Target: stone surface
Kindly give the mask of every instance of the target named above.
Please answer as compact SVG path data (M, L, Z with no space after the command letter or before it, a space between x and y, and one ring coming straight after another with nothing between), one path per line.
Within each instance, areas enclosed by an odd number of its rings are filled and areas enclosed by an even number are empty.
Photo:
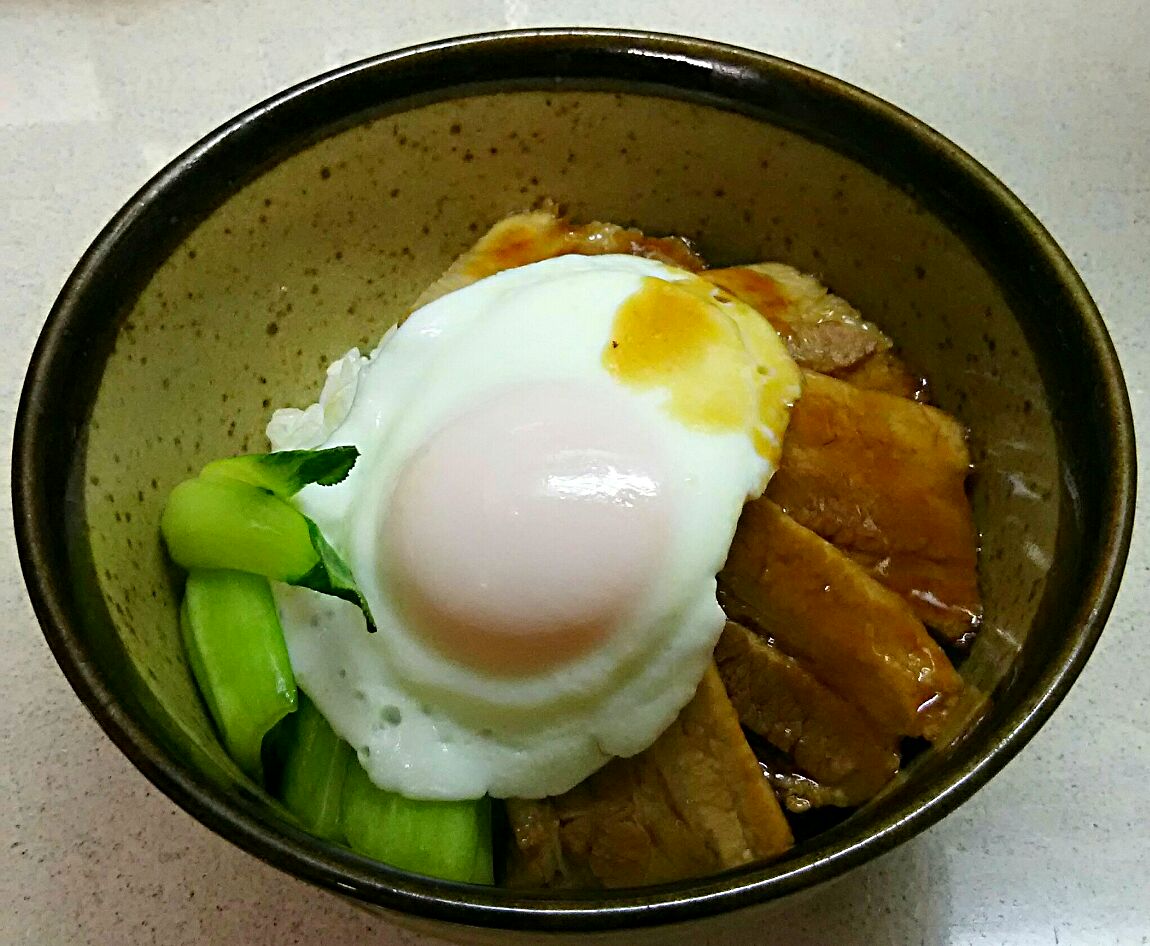
M436 37L503 27L570 24L635 27L693 34L763 49L832 72L902 106L950 136L998 174L1045 222L1083 275L1106 317L1123 362L1141 435L1149 437L1150 308L1144 288L1150 257L1150 25L1133 0L1104 0L1088 9L1074 0L929 4L880 0L862 7L837 0L782 0L772 5L626 0L481 0L464 6L438 0L420 4L195 0L9 0L0 6L0 380L0 436L7 457L21 379L45 313L77 257L120 204L169 158L237 111L286 85L352 59ZM952 943L989 944L1147 943L1150 926L1150 795L1142 781L1150 767L1150 640L1144 632L1150 559L1143 502L1124 586L1099 648L1063 706L1019 758L958 812L910 843L809 898L785 904L768 918L737 916L673 942L751 944L770 940L788 944ZM24 592L11 537L11 499L0 493L0 673L7 702L0 723L0 944L147 944L433 943L269 869L207 831L161 796L103 736L71 692L43 642Z

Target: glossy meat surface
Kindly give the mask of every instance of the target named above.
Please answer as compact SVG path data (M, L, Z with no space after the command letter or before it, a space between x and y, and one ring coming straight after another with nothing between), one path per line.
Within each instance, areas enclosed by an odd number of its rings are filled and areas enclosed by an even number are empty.
M508 881L512 886L563 888L636 886L706 875L730 868L777 857L792 845L792 834L773 792L740 729L739 721L716 670L709 668L693 699L652 746L630 759L616 759L566 794L541 800L508 800L507 808L514 838L509 858Z
M897 771L899 760L897 739L877 726L860 709L824 685L800 664L754 631L729 621L715 651L716 663L725 686L743 725L792 758L797 770L826 789L825 800L839 806L856 806L876 794Z
M498 222L468 250L459 257L443 275L420 295L413 307L417 309L440 297L493 274L546 259L572 254L581 255L624 254L649 258L691 271L701 270L704 264L685 239L677 237L649 237L636 229L598 222L576 225L546 209L509 216Z
M779 468L766 494L795 520L845 551L885 585L902 595L920 618L950 641L960 641L977 627L982 610L977 578L977 537L964 485L971 466L963 428L954 418L938 409L890 394L858 389L848 383L807 371L803 396L794 408Z
M770 500L762 499L746 505L718 583L729 618L752 623L782 651L798 660L823 684L859 707L890 735L931 737L936 734L946 707L962 690L962 682L950 662L903 599L876 581L866 570L841 551L792 519Z
M816 279L782 263L767 262L704 272L704 277L759 311L771 324L785 341L791 355L800 366L823 372L834 372L857 364L875 353L886 351L891 347L891 340L874 325L866 320L846 301L831 293Z

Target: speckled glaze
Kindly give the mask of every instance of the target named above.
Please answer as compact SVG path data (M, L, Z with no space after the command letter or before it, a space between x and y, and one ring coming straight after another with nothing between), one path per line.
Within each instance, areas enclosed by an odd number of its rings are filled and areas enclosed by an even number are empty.
M1085 292L1041 229L964 155L905 116L833 81L774 60L704 43L635 36L556 34L470 41L362 65L287 95L265 115L250 114L171 167L105 233L61 298L30 377L17 443L16 497L31 588L58 659L112 736L155 781L208 825L285 869L393 910L487 926L593 929L682 919L776 897L838 873L943 815L1007 760L1053 708L1098 637L1124 558L1133 499L1129 411L1107 338ZM354 345L369 348L454 257L499 217L546 199L556 200L576 219L633 223L653 234L688 234L715 265L777 258L814 273L895 338L909 362L930 376L936 401L970 426L987 622L963 674L997 696L992 714L954 748L922 756L884 797L776 865L703 882L588 900L553 900L447 888L394 872L300 834L222 752L188 674L176 628L177 581L158 544L157 520L168 489L214 457L266 447L262 431L272 408L314 400L326 365ZM80 405L53 421L46 380L70 352L58 326L70 319L93 333L76 379ZM26 482L46 456L66 459L67 471L43 488L68 502L67 544L43 533L51 521ZM736 67L754 82L725 89L708 66L642 62L655 86L619 77L641 60L682 52ZM990 208L1015 214L1001 225L949 191L939 165L970 178ZM452 90L452 76L486 56L496 86ZM108 245L147 242L129 278L117 280ZM923 151L881 151L891 127ZM1074 414L1064 377L1094 393ZM323 111L340 84L352 98L343 111ZM52 421L78 436L74 447L46 431ZM1021 233L1017 260L999 250L1011 233ZM407 99L389 100L387 77L399 80Z

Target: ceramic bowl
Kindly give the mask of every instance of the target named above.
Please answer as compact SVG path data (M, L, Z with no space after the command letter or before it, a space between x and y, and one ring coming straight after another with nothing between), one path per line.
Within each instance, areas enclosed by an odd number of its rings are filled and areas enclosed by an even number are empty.
M1132 423L1119 366L1099 314L1065 256L1022 204L962 150L903 112L835 79L769 56L697 40L636 33L565 29L467 37L380 56L307 81L236 117L171 163L126 204L78 264L49 317L30 367L18 417L13 476L16 526L25 577L48 642L72 685L111 738L156 785L213 831L291 874L409 917L481 927L584 931L652 925L719 913L810 887L897 845L955 808L1019 751L1064 696L1097 641L1116 591L1129 540L1135 487ZM990 714L956 746L919 756L889 793L776 863L669 886L582 896L541 896L439 883L384 867L300 832L228 764L197 695L177 635L177 582L158 541L157 521L167 490L213 457L263 448L262 430L271 407L313 401L326 365L353 345L370 346L450 260L496 219L546 198L557 200L576 218L633 222L650 232L690 235L713 263L779 258L816 274L885 329L931 378L936 399L971 429L986 625L962 672L995 696Z

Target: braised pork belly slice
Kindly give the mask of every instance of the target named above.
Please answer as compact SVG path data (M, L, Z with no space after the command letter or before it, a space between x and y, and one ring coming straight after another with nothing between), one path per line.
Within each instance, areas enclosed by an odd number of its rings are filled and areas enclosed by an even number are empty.
M825 686L792 657L786 655L759 634L735 622L728 622L714 654L718 670L742 725L763 738L790 757L797 771L822 786L823 792L814 803L851 807L872 798L899 769L898 739L878 726L858 708Z
M795 361L802 367L828 373L848 368L861 362L873 354L889 350L893 343L878 327L867 321L846 301L830 292L816 279L782 263L765 262L751 265L705 271L702 276L760 312L782 337Z
M890 350L873 353L851 366L830 372L833 376L858 388L877 391L925 403L930 401L928 381L924 377L913 372L900 357Z
M971 466L963 427L953 417L933 407L877 391L867 391L816 373L806 372L804 394L793 409L779 469L765 494L798 522L845 551L885 585L903 596L919 617L949 642L964 642L975 630L983 612L977 579L977 537L964 485Z
M717 671L711 666L692 700L653 745L632 758L614 760L564 795L538 800L509 800L506 805L514 839L508 858L508 884L521 887L571 888L624 887L661 883L706 875L779 856L793 844L786 818L746 739Z
M857 706L891 736L935 736L948 706L962 690L962 679L906 602L841 551L789 517L775 504L763 498L745 506L726 562L718 577L722 603L730 619L756 627L783 652L793 657L828 688Z
M576 225L547 209L508 216L497 223L453 263L443 275L420 295L413 307L417 309L440 297L498 272L565 255L589 255L622 254L648 258L691 271L700 270L704 264L685 239L677 237L650 237L636 229L598 222Z

